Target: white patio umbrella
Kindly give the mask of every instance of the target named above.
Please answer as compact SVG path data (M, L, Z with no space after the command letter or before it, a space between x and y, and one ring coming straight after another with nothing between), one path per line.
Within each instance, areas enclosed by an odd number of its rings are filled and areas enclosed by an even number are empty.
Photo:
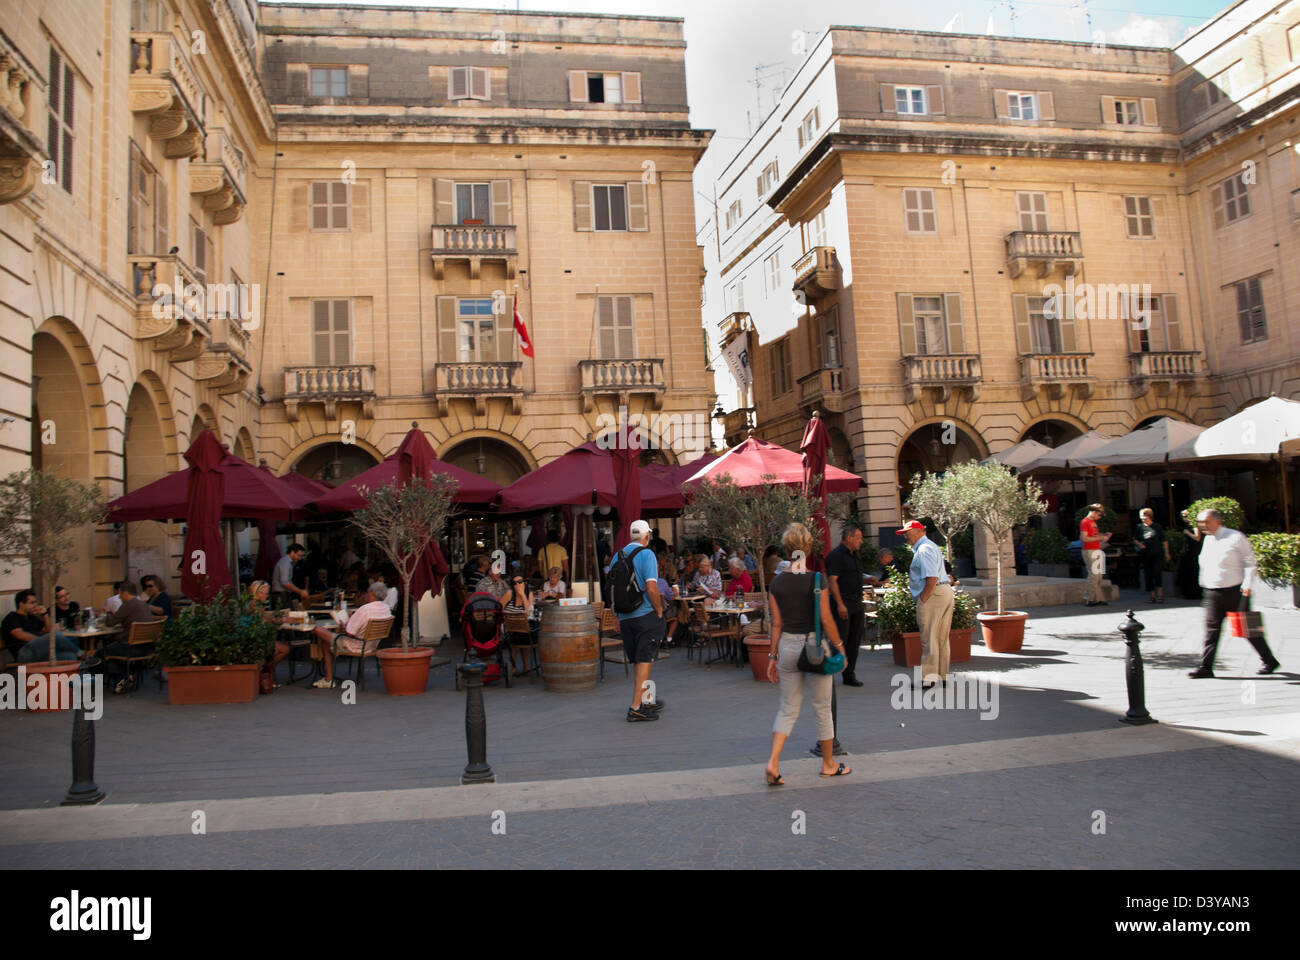
M1163 417L1152 424L1115 439L1084 454L1073 461L1076 466L1153 466L1167 463L1173 450L1192 440L1207 428Z
M1022 472L1025 465L1037 458L1050 453L1053 449L1033 439L1025 439L1019 443L998 452L986 459L982 463L996 462L1015 469Z
M1209 428L1171 452L1169 460L1237 459L1265 461L1276 457L1279 469L1284 529L1290 533L1289 497L1284 458L1300 452L1300 402L1273 396L1253 405Z
M1067 470L1081 466L1080 458L1112 441L1113 438L1095 431L1090 431L1068 442L1049 450L1020 468L1021 472L1028 472L1044 468Z

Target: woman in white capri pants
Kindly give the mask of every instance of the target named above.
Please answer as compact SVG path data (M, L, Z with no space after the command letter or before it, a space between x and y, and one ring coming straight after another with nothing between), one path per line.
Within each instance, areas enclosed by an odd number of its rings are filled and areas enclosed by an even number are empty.
M779 663L780 705L773 729L771 753L765 772L768 785L784 785L779 769L780 754L799 714L805 693L811 698L818 729L817 737L821 745L822 767L821 776L844 776L852 771L842 763L836 764L833 755L834 728L832 714L833 675L801 672L796 666L806 638L814 632L815 574L784 572L774 578L771 586L769 608L771 643L768 655L768 680L776 681ZM789 557L800 551L806 556L812 554L812 537L805 525L794 523L786 528L781 541ZM823 634L838 652L844 652L830 609L828 588L823 576L820 600L820 621Z

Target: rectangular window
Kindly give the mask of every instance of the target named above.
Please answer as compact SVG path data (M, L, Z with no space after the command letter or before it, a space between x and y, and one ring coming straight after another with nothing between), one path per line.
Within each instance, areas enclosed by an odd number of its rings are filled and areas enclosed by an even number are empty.
M779 259L779 250L765 259L764 266L767 290L769 294L774 293L780 288L781 282L781 273Z
M1044 306L1048 298L1031 296L1027 299L1033 354L1059 354L1063 352L1063 348L1060 321L1055 315L1056 311L1045 311Z
M497 360L495 344L496 320L493 310L493 300L489 298L457 299L456 310L457 362L493 362Z
M350 197L349 192L349 184L341 180L311 182L309 195L310 211L309 221L312 230L349 230Z
M346 365L351 363L350 340L350 301L344 299L334 300L311 300L314 366Z
M630 359L636 357L633 315L633 298L626 296L602 296L598 298L597 309L598 333L600 359Z
M896 110L900 114L913 114L922 115L927 113L926 94L924 87L912 87L896 86L894 90Z
M248 293L239 275L232 270L230 275L232 294L227 303L222 305L228 310L228 315L231 319L238 320L251 318L251 305L247 300Z
M449 99L455 100L466 99L490 100L490 81L487 69L479 67L454 67L449 69Z
M740 201L736 200L728 207L725 218L726 229L729 231L734 229L740 224L742 217L742 206Z
M1160 352L1168 347L1164 320L1161 309L1161 298L1157 295L1146 297L1139 294L1123 312L1131 332L1131 345L1134 352L1151 352L1153 348Z
M1048 225L1046 193L1042 192L1019 191L1017 195L1017 207L1019 219L1019 230L1030 232L1044 232L1049 229Z
M49 81L47 93L48 120L47 131L47 148L57 180L65 191L71 193L73 184L73 145L75 80L71 67L65 63L61 55L51 45L50 54Z
M1243 171L1223 181L1221 185L1223 218L1225 223L1230 223L1248 216L1251 212L1250 200L1248 190Z
M912 300L913 318L916 326L917 350L918 354L948 354L948 348L942 296L914 296Z
M136 144L132 143L130 149L130 180L128 218L128 253L135 254L163 251L150 250L154 237L151 231L154 223L154 212L155 178L153 170Z
M626 188L622 183L617 185L594 185L592 202L594 219L593 223L595 231L626 231L628 227Z
M311 67L310 72L310 93L311 97L329 98L334 97L341 98L347 96L347 67Z
M777 341L771 345L769 356L771 363L771 392L774 397L782 395L790 391L792 384L791 362L788 336Z
M202 283L206 283L209 272L214 271L215 267L213 260L213 245L207 234L192 217L190 221L192 243L193 261L192 265L197 278Z
M814 337L814 353L819 369L833 368L841 366L841 357L840 336L837 307L831 307L828 311L818 314L814 319L812 326Z
M463 224L471 220L478 220L485 224L492 224L492 208L489 183L456 183L456 223Z
M905 228L907 233L931 235L937 234L937 220L935 210L935 199L933 189L917 188L905 188L903 192L905 215Z
M1138 99L1124 99L1116 98L1114 102L1114 113L1111 119L1115 124L1130 125L1137 125L1141 123L1140 107Z
M569 82L569 99L573 102L614 103L641 103L641 72L597 72L577 70L572 70L568 72Z
M805 250L811 249L818 246L827 246L827 239L826 210L822 209L810 220L805 223Z
M803 118L798 131L798 148L802 149L813 141L815 135L820 128L819 108L817 106Z
M733 312L745 312L744 291L744 279L743 277L729 288L730 299L733 306Z
M778 168L775 160L765 166L757 179L757 195L760 199L768 194L776 185L778 181Z
M1197 114L1203 113L1232 98L1235 90L1241 85L1241 60L1193 88L1193 108Z
M1242 343L1251 343L1267 339L1267 332L1265 310L1263 302L1260 278L1254 277L1236 284L1237 313Z
M1036 119L1036 112L1035 93L1008 91L1008 116L1013 119L1030 120Z
M1291 61L1300 61L1300 21L1288 28L1287 33L1289 52L1289 57Z
M1142 237L1154 237L1154 229L1150 198L1143 196L1124 196L1127 236L1131 238Z

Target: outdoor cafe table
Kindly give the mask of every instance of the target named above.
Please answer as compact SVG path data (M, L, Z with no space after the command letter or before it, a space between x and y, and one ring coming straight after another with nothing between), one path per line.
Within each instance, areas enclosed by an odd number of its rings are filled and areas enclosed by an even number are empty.
M81 642L88 656L94 655L98 649L100 638L120 635L123 631L122 626L112 626L100 624L94 627L84 628L73 630L65 629L61 631L64 636Z
M743 606L731 606L718 604L704 606L705 612L711 615L734 617L738 620L741 615L751 615L755 613L761 613L763 608L747 604ZM740 635L740 626L737 621L735 638L728 637L728 650L706 662L710 664L718 660L730 658L735 665L739 666L743 665L739 654L743 646Z
M323 626L336 631L341 629L336 617L343 615L341 611L328 611L336 618L325 621L319 621L310 617L304 622L294 620L285 622L278 625L279 629L283 632L309 635L297 638L288 641L291 648L309 646L313 641L311 636L317 626ZM313 661L313 667L306 675L306 679L312 680L323 676L323 658ZM292 661L290 667L290 683L296 682L292 677Z

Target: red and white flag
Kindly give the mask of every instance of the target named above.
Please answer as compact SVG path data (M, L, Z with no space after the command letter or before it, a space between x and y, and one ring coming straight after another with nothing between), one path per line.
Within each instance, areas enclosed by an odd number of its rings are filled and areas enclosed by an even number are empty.
M517 295L514 301L513 323L518 340L520 349L523 354L530 358L534 357L533 347L525 324L520 315L518 308Z

